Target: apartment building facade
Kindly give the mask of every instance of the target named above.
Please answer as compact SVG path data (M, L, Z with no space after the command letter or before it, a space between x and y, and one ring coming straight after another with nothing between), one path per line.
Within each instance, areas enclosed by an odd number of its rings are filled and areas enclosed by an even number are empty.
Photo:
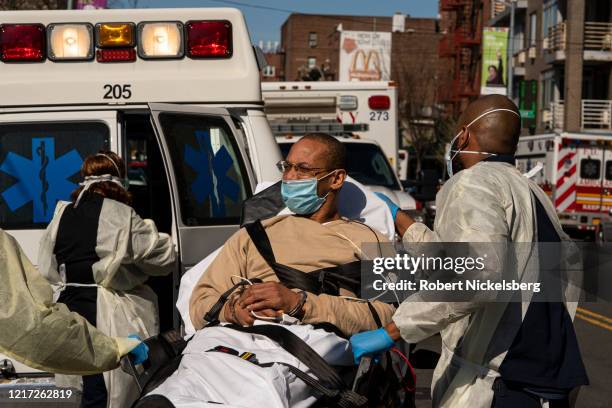
M571 133L612 135L612 2L608 0L524 0L515 2L515 27L508 40L513 41L514 85L512 95L522 110L524 134ZM509 27L511 9L502 1L494 1L491 9L498 11L489 22L490 26Z

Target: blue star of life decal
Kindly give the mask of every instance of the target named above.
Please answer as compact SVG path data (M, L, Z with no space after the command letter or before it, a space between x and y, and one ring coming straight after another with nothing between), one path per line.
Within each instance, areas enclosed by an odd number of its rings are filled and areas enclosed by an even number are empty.
M199 151L188 145L185 145L184 154L185 161L192 169L196 171L197 175L191 186L191 190L198 204L202 204L206 199L210 199L213 216L217 217L226 215L225 201L224 198L228 197L234 202L238 201L239 193L239 185L227 176L227 172L232 168L233 161L225 146L221 146L215 155L212 148L210 133L207 129L206 131L196 131L195 136L199 147Z
M14 177L19 181L8 188L1 194L11 211L15 211L31 201L33 202L33 215L32 219L34 223L42 223L51 221L57 201L68 199L72 190L78 186L67 179L78 172L82 164L82 160L75 148L59 158L55 158L55 140L51 137L43 137L41 138L32 138L32 159L27 158L12 152L8 153L4 161L0 166L0 170Z

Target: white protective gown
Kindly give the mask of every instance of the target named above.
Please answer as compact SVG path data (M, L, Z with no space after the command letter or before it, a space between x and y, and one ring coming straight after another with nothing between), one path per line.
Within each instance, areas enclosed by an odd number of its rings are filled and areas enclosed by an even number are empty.
M94 374L117 367L120 358L139 343L129 339L108 337L92 326L81 316L68 310L64 304L53 304L52 286L42 278L13 237L0 228L0 352L27 365L44 371L85 375Z
M423 302L409 298L400 305L393 318L403 337L408 343L416 343L440 331L442 339L441 357L435 370L432 381L432 393L433 407L453 407L489 408L493 398L492 383L499 375L498 370L525 316L529 302L517 303L492 302L488 303L468 302ZM436 199L437 213L433 231L418 222L410 226L402 238L405 244L433 242L460 242L483 243L491 242L528 243L537 241L537 227L534 195L541 202L562 241L570 241L569 237L564 233L550 199L534 182L525 177L512 165L499 162L481 162L476 165L457 174L448 181L439 192ZM532 251L519 251L515 266L518 278L537 269L537 246L532 246ZM580 291L578 287L564 284L563 289L566 299L576 300ZM509 319L504 314L508 305L521 309L521 313L511 314L522 318ZM573 320L577 302L566 302L567 309Z
M159 333L159 315L157 305L157 297L150 287L144 284L149 276L160 276L169 274L176 265L176 254L173 242L168 234L158 232L153 220L141 219L132 208L117 201L105 198L103 202L98 225L95 251L99 259L92 267L94 279L98 286L97 297L97 329L110 336L127 336L133 333L138 334L143 340ZM54 216L41 239L38 258L40 271L56 289L56 300L63 285L54 253L54 249L61 216L70 202L58 202ZM120 408L131 405L139 395L134 379L120 369L103 373L108 394L108 406Z

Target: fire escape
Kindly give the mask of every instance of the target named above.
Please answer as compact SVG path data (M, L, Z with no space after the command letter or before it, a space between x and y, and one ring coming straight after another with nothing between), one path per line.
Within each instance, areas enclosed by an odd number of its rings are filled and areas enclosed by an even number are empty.
M448 58L451 80L451 85L440 89L441 102L452 103L459 103L463 100L469 100L479 95L480 87L480 61L482 34L482 0L440 0L440 11L449 13L450 17L447 33L441 40L439 44L439 54L442 59Z

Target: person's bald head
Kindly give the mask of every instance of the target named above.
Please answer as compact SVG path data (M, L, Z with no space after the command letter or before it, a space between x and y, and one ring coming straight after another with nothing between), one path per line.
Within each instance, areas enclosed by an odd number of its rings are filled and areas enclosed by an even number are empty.
M463 147L464 150L472 150L476 148L480 151L508 155L514 154L516 150L521 129L521 122L517 106L507 97L500 95L486 95L470 103L459 119L457 133L463 130L469 125L466 131L477 139L468 141L470 147ZM496 109L507 109L516 113L501 110L487 114L470 125L470 123L480 116ZM461 146L460 142L456 146ZM475 141L477 146L473 145Z

